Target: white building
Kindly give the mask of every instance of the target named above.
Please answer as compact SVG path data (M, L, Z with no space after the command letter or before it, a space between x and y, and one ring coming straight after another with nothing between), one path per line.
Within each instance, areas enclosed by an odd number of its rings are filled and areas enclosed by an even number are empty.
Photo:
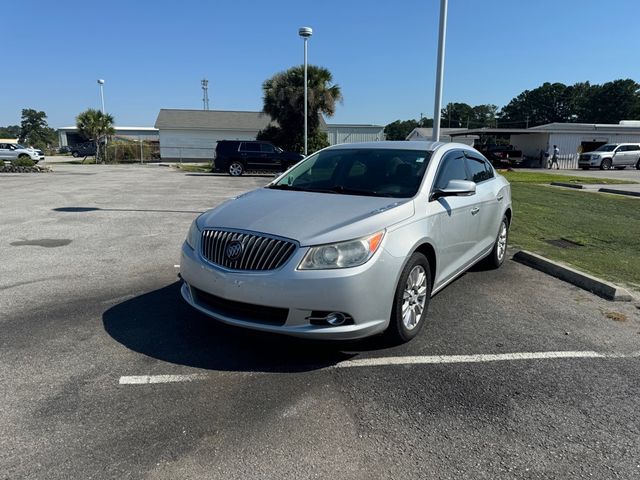
M469 130L465 133L482 137L508 137L511 145L517 150L521 150L524 156L530 159L529 166L538 166L541 151L547 152L556 144L560 150L561 168L577 168L578 157L580 153L591 151L606 143L640 143L640 122L634 121L622 121L618 124L551 123L526 129L522 128L485 128ZM461 132L452 132L452 136L456 141Z
M159 132L161 158L165 161L187 161L210 160L216 147L216 142L220 140L256 140L257 133L273 123L270 116L262 112L240 111L163 109L159 112L155 125ZM359 124L326 124L324 118L320 114L320 129L327 132L330 144L384 140L384 126Z
M526 155L535 156L539 154L540 149L546 150L554 145L558 146L562 155L572 155L577 159L578 153L590 151L606 143L640 143L640 123L622 121L620 124L597 124L565 123L553 123L529 128L530 133L511 136L511 143L519 149Z
M189 160L211 160L218 140L255 140L258 133L272 123L270 116L262 112L171 109L161 109L156 120L155 127L159 130L161 158L166 161Z
M330 145L349 143L381 141L385 139L384 130L385 126L362 124L327 124L327 130L328 138Z

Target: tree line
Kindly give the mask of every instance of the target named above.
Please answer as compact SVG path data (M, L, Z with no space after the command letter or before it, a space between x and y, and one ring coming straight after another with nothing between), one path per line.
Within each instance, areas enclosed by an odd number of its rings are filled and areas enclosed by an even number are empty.
M527 128L554 122L567 123L601 123L616 124L621 120L640 119L640 84L631 79L620 79L602 84L592 84L588 82L579 82L572 85L547 82L532 90L525 90L498 111L498 107L491 104L472 106L465 103L450 103L441 110L441 128L477 128L488 127ZM432 127L433 119L424 119L418 120L397 120L385 126L385 137L390 140L404 140L413 129L419 127Z

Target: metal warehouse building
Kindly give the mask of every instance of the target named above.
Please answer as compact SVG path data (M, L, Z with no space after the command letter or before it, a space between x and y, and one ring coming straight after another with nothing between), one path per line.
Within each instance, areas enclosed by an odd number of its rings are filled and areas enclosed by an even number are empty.
M255 140L258 132L273 123L270 116L262 112L238 111L169 109L160 109L155 125L159 132L161 158L165 161L188 161L211 160L217 140ZM334 124L328 125L320 114L320 129L327 132L330 144L353 142L375 141L384 139L384 126L355 124Z

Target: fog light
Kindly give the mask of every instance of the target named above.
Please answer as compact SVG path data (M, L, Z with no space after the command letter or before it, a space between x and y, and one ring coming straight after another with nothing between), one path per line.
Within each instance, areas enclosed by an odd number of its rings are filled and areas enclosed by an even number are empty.
M329 324L333 326L337 326L341 325L345 322L346 318L346 317L343 313L337 312L332 312L325 317L325 321Z

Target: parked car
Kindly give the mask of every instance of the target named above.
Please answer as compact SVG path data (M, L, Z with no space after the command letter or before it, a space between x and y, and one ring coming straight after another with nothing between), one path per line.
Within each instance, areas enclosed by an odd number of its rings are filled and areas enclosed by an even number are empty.
M586 170L593 167L599 168L602 170L608 170L612 168L625 168L628 166L635 166L636 169L640 170L640 144L624 143L618 144L606 144L599 147L594 151L580 154L578 163L579 167Z
M87 143L78 144L71 147L71 153L73 157L79 157L96 156L96 148L95 143L91 142L85 142Z
M248 171L284 171L304 158L301 154L285 151L267 141L255 141L223 140L217 142L214 158L214 172L227 172L232 176L239 176Z
M496 167L510 167L519 165L524 159L522 151L516 149L511 145L479 145L475 148L482 154Z
M430 297L482 259L490 266L498 268L505 260L509 225L512 219L510 185L477 150L462 144L409 141L333 145L312 155L264 187L238 196L199 216L192 224L182 248L180 267L182 296L194 308L222 322L247 328L321 339L357 339L385 331L398 341L408 341L418 333L424 323Z
M43 152L35 149L18 144L6 143L0 143L0 160L7 160L11 161L20 158L28 158L37 163L45 158Z

